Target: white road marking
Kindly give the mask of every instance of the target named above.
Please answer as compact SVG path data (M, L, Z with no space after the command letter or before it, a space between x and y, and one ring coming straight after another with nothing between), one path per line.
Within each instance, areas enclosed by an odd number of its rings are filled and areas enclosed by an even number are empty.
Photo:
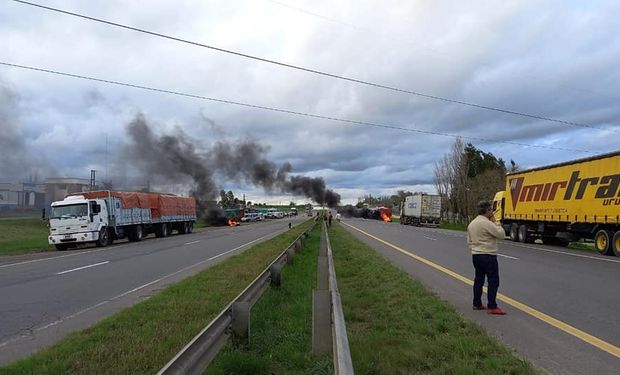
M197 241L193 241L186 243L185 244L185 245L189 245L194 244L200 242L200 240L195 240Z
M502 254L497 253L496 255L499 256L515 260L519 260L519 258L514 257Z
M276 231L244 244L220 254L209 258L186 267L147 283L110 298L72 314L57 320L41 327L34 329L34 331L41 331L83 314L111 302L121 298L127 295L135 292L168 278L207 262L218 258L222 256L240 249L273 235L277 235L289 229L287 228L284 230ZM28 335L24 335L15 337L0 343L0 347L3 347L10 343L30 336Z
M438 239L434 238L425 236L423 236L424 238L430 240L435 241Z
M122 245L107 247L109 248L105 248L94 250L89 250L70 254L39 259L32 260L13 263L8 264L0 265L0 268L4 268L14 266L44 261L59 259L67 257L75 256L87 253L95 253L97 252L106 250L112 247L119 247L123 245L121 244Z
M109 263L109 261L105 261L103 262L97 263L72 269L59 272L56 273L56 275L61 275L76 271L85 269Z
M513 246L531 249L539 251L549 252L554 253L578 257L590 259L615 263L620 263L620 260L606 258L586 255L567 252L556 250L549 249L542 247L538 247L516 244L512 244Z

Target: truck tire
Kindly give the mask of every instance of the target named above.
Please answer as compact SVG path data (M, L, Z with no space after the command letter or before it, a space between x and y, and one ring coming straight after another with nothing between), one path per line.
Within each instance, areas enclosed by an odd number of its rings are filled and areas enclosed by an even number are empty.
M136 226L132 226L128 235L128 238L130 242L137 242L142 240L144 235L143 228L141 225L134 225Z
M54 245L56 249L56 250L61 251L67 250L68 246L67 244L56 244Z
M155 233L158 238L168 237L169 233L169 226L167 223L163 223L158 225Z
M620 231L618 231L613 235L612 251L614 255L620 257Z
M519 228L519 226L515 223L513 223L510 228L509 237L513 242L518 242L519 240L518 234Z
M99 234L99 238L96 242L96 246L99 247L106 247L110 242L110 237L108 231L106 227L102 228Z
M531 243L533 242L531 237L528 232L527 227L527 225L523 224L518 227L518 241L522 243Z
M193 232L193 227L194 223L193 222L189 222L188 225L187 229L187 233L189 234Z
M606 230L599 230L596 234L594 240L595 249L599 254L604 255L612 255L613 253L612 244L614 236L613 232Z
M186 234L188 233L187 228L188 230L188 222L182 222L178 224L178 233L181 234Z

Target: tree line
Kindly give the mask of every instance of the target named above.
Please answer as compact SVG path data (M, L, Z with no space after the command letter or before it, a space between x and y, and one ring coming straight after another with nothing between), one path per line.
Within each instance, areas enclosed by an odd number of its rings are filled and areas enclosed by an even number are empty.
M505 176L508 171L513 172L519 170L517 165L512 159L508 167L503 159L495 157L492 153L483 151L478 149L470 143L466 144L458 137L450 149L440 160L435 163L434 176L434 183L438 193L442 199L442 219L447 220L467 223L476 215L476 204L482 200L492 200L496 192L504 189Z

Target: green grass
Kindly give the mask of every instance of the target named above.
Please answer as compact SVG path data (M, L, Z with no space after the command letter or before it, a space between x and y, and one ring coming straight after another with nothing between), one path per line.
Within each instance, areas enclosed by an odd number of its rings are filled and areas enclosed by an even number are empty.
M273 239L255 246L241 254L230 258L196 275L165 289L160 293L102 321L88 329L71 334L56 344L30 357L0 369L1 374L154 374L162 367L213 318L300 234L309 226L308 221Z
M47 223L39 218L3 218L0 222L0 255L11 255L53 249L49 246L47 241L49 230Z
M444 229L462 231L467 231L467 224L455 223L445 222L441 222L439 227L440 229Z
M567 246L572 249L585 250L596 252L594 245L594 243L578 242L572 242Z
M317 226L305 243L303 250L295 255L293 265L286 265L282 271L282 287L268 289L251 311L250 336L250 343L247 347L235 349L230 344L221 352L206 373L211 375L240 374L332 374L331 356L315 356L311 354L312 326L312 290L316 284L317 261L320 238L320 230Z
M465 319L452 307L427 290L423 285L392 265L371 248L359 241L337 224L330 229L338 283L342 299L355 374L532 374L537 373L529 363L516 357L496 340L487 335L480 327Z

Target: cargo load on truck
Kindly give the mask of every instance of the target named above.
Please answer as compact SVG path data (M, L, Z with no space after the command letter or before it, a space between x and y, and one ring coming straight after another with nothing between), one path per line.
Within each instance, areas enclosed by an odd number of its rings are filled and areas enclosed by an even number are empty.
M400 223L403 225L426 226L435 227L439 225L441 217L441 198L439 195L417 194L415 195L405 197L405 200L401 202L400 211Z
M570 242L585 239L594 240L596 250L601 254L620 255L620 152L606 154L507 174L504 190L497 193L494 199L494 210L496 219L500 220L508 236L514 241L532 243L538 238L545 244L565 246Z
M106 190L68 194L63 201L53 202L51 206L49 243L62 250L80 243L93 242L99 246L105 246L111 244L114 240L127 237L131 241L139 241L149 233L153 233L158 237L165 237L175 230L180 234L192 233L196 217L196 203L194 198L183 197L167 194L115 191Z

